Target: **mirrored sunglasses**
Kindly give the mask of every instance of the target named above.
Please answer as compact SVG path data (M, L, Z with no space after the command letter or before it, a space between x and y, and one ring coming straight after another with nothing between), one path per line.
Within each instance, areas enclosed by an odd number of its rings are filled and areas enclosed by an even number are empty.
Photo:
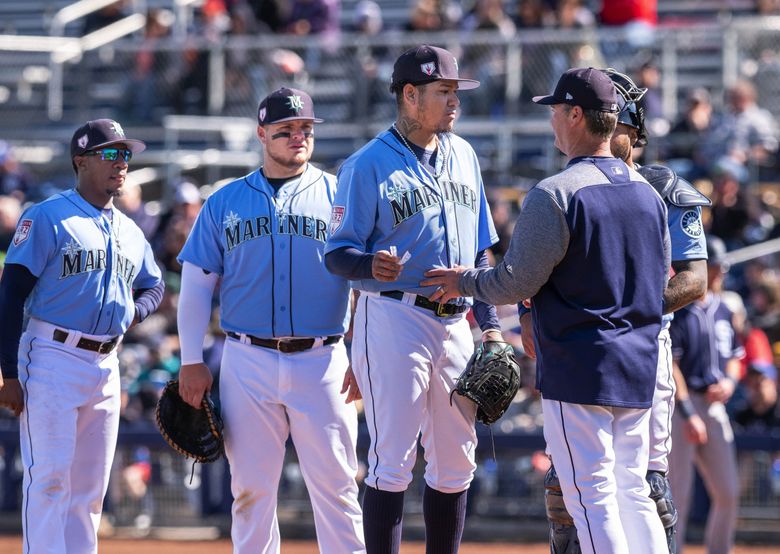
M129 162L131 159L133 154L131 150L127 149L105 148L104 149L92 150L86 152L82 155L100 155L102 161L117 161L121 155L124 162Z

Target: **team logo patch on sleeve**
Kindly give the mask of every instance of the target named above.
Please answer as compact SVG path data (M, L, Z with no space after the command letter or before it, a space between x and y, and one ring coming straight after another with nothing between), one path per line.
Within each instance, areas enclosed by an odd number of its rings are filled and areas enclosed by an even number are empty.
M345 206L333 206L332 211L330 225L330 233L332 234L336 232L340 227L343 221L345 210Z
M31 219L23 219L19 224L14 235L13 240L13 244L17 246L26 240L29 236L30 232L33 222Z
M695 210L688 210L682 216L680 222L681 227L684 233L690 237L697 238L701 236L703 231L702 227L702 223L697 211Z

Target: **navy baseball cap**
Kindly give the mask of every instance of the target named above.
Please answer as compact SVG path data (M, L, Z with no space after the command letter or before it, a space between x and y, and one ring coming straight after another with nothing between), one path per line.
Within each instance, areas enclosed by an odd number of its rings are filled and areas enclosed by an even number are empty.
M83 155L86 151L94 150L116 144L123 143L135 154L142 152L146 149L146 145L143 141L127 138L123 129L119 123L110 119L96 119L88 122L76 130L71 140L70 147L71 159L76 156Z
M309 120L316 123L320 123L324 120L315 117L312 98L305 92L297 89L283 87L272 92L261 101L258 108L258 124L263 125L295 120Z
M617 93L612 81L607 74L597 68L575 68L567 70L561 76L552 95L534 97L532 102L545 105L566 104L579 106L584 109L613 113L618 113Z
M706 235L706 247L708 259L707 261L708 265L719 265L728 268L728 264L725 260L727 252L727 248L723 240L716 236L712 235Z
M777 381L777 368L771 362L759 360L755 360L748 365L748 372L762 375L772 380L773 381Z
M399 90L406 84L411 84L415 85L424 84L439 80L448 80L457 81L459 90L469 90L479 87L480 81L459 78L457 61L453 54L443 48L427 45L421 45L410 49L401 54L394 64L390 91L395 92Z

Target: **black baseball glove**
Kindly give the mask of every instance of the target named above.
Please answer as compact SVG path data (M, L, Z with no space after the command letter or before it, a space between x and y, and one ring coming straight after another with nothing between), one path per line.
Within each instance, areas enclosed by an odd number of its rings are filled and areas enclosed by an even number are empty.
M223 424L208 393L204 394L200 409L195 409L184 401L179 394L179 380L171 380L166 385L158 402L156 410L156 422L163 437L173 449L187 457L193 458L201 463L217 461L224 453Z
M520 386L519 367L515 357L513 347L505 342L495 341L488 341L481 344L477 349L459 378L454 392L470 399L477 404L477 420L488 425L498 420L504 413L514 398Z

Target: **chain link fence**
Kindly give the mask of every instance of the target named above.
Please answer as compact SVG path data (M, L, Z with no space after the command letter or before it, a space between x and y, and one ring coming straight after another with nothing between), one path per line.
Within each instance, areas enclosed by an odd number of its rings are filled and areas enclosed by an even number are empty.
M4 116L0 121L0 136L17 141L34 140L43 130L66 141L73 126L86 119L104 116L121 119L127 128L142 127L146 138L162 141L164 117L173 115L254 117L258 100L282 84L306 89L314 98L330 139L344 147L333 152L333 162L354 151L350 138L369 139L377 125L386 125L395 115L394 99L388 90L394 60L405 48L424 42L446 46L458 56L462 75L481 80L481 88L461 94L463 121L479 123L471 136L486 147L488 167L505 176L520 170L530 176L554 165L555 153L545 148L539 136L549 136L549 128L532 124L547 121L547 111L529 101L535 95L549 93L561 72L571 66L610 66L634 75L641 64L655 63L661 76L657 91L661 109L654 116L668 125L677 117L688 90L703 86L711 92L716 109L721 108L723 88L743 76L755 81L761 105L780 116L780 59L778 55L780 18L747 17L727 22L657 30L653 36L639 38L614 29L574 30L520 30L510 39L491 32L423 34L392 32L370 37L346 33L334 38L232 35L215 42L196 36L156 40L122 39L82 54L60 65L53 53L13 51L0 40L0 100ZM61 71L62 81L60 89L48 79ZM664 125L653 130L663 135Z

